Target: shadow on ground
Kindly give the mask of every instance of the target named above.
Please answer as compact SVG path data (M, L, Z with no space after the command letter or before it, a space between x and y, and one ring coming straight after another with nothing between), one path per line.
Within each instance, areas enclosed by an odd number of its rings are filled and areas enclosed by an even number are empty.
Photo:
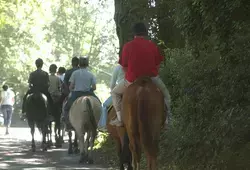
M54 148L50 149L46 152L41 151L40 147L41 143L40 142L41 136L37 129L35 133L36 147L36 152L31 152L31 139L30 130L28 127L27 122L20 120L19 114L13 114L12 123L10 131L10 135L4 136L5 129L0 127L0 169L13 170L32 170L37 169L42 170L46 169L51 170L57 169L66 170L70 170L74 169L81 170L99 170L116 169L118 161L117 160L115 148L115 144L109 140L105 142L105 145L101 148L94 150L94 165L86 165L78 163L79 158L79 154L75 155L68 155L67 148L68 150L68 143L63 144L63 149L58 149ZM116 168L108 168L108 165L110 165Z
M0 169L16 170L25 169L23 170L40 169L60 169L64 170L69 169L77 169L81 170L90 169L96 170L103 169L101 170L108 169L107 167L102 165L103 163L101 159L99 159L99 155L96 151L94 154L95 158L95 165L83 165L78 163L79 155L68 155L67 151L68 143L64 144L63 149L51 149L46 152L40 151L40 142L36 142L37 150L34 154L30 149L30 142L23 140L6 137L8 136L0 135L0 136Z

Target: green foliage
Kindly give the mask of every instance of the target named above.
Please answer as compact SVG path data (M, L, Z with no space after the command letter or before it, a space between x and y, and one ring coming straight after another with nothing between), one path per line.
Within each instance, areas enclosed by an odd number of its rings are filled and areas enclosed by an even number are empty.
M159 159L161 169L168 169L184 170L195 169L249 169L249 162L247 159L250 154L249 143L249 122L250 118L249 111L250 65L250 50L250 29L249 11L250 3L246 0L226 0L222 1L192 0L155 0L153 5L143 5L145 1L141 0L136 2L114 0L117 4L116 23L119 30L118 35L120 42L123 42L125 37L129 38L130 33L128 27L133 21L147 18L149 25L154 28L151 33L152 38L158 40L160 44L166 45L165 54L166 58L161 70L161 76L169 89L172 97L173 127L168 131L162 134L161 138ZM128 5L137 7L138 3L142 4L138 10L137 16L130 15L126 10ZM127 24L123 28L123 24Z
M14 1L0 0L0 61L1 65L0 70L0 84L6 83L13 89L16 94L16 107L20 107L22 102L22 98L28 87L27 81L29 73L35 69L34 61L39 57L44 60L44 70L48 71L49 65L53 63L62 66L70 67L70 61L73 54L80 54L90 56L91 71L96 75L98 84L104 83L109 84L110 77L109 73L111 73L113 68L111 66L117 59L117 55L115 31L114 23L110 22L111 15L102 15L106 13L110 14L110 2L106 1L95 2L81 1L80 4L75 1L63 1L59 0L43 1L26 0L24 1ZM104 94L100 97L104 100ZM100 86L101 90L104 87Z
M174 125L170 131L163 135L161 147L167 151L162 153L163 157L168 159L167 163L173 168L182 169L249 169L249 163L246 155L250 155L249 142L249 96L249 65L250 61L249 56L250 39L249 20L243 17L243 10L246 15L249 3L245 1L208 2L204 1L183 1L175 5L176 12L174 16L175 21L183 32L187 41L186 48L180 49L166 49L166 66L162 70L162 75L171 92L173 103Z

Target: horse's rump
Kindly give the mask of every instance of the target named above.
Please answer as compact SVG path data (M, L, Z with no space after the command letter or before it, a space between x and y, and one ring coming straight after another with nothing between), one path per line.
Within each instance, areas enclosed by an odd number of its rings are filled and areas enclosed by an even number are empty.
M48 116L47 107L47 99L45 95L41 93L37 92L30 94L27 97L26 106L27 118L29 123L34 122L37 126L40 131L41 131L41 128L45 126L43 125L46 125Z
M69 115L69 119L71 124L74 128L75 129L81 127L81 128L90 129L97 129L97 124L100 117L101 109L101 103L95 97L91 96L82 96L84 97L79 97L72 105L70 109Z
M164 98L162 93L152 81L150 77L143 77L139 78L125 90L123 97L122 104L123 119L130 139L133 138L134 142L134 147L137 152L139 152L139 148L143 147L147 152L153 154L157 152L157 141L159 137L161 127L164 121L163 119L164 115Z

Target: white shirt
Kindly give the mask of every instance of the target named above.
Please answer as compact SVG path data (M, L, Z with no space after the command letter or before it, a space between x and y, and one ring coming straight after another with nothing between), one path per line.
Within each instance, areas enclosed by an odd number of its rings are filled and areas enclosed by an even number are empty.
M122 80L124 79L124 74L125 76L123 69L121 65L117 65L114 69L112 76L110 86L111 91L116 85L117 84Z
M62 82L64 81L65 73L61 74L63 75L58 75L58 76Z
M6 90L8 91L2 91L1 94L1 102L2 100L1 105L9 105L13 106L14 104L14 99L15 95L13 91L9 89Z

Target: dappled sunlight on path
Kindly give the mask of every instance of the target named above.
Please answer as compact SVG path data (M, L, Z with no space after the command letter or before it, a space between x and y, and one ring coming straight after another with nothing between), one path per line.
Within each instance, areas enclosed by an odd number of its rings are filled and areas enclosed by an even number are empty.
M40 170L46 169L51 170L58 169L67 170L74 169L85 170L86 169L99 170L109 169L101 165L102 163L98 159L98 155L96 152L95 155L96 163L100 165L78 165L79 155L68 155L67 151L68 143L63 144L63 148L59 149L54 148L50 149L46 152L41 151L40 148L41 143L40 142L41 136L38 131L35 136L36 144L36 153L31 152L30 148L31 144L30 140L31 138L30 132L28 128L12 128L10 131L10 135L4 135L4 128L0 128L0 169L16 170L25 169L23 170L42 169Z

